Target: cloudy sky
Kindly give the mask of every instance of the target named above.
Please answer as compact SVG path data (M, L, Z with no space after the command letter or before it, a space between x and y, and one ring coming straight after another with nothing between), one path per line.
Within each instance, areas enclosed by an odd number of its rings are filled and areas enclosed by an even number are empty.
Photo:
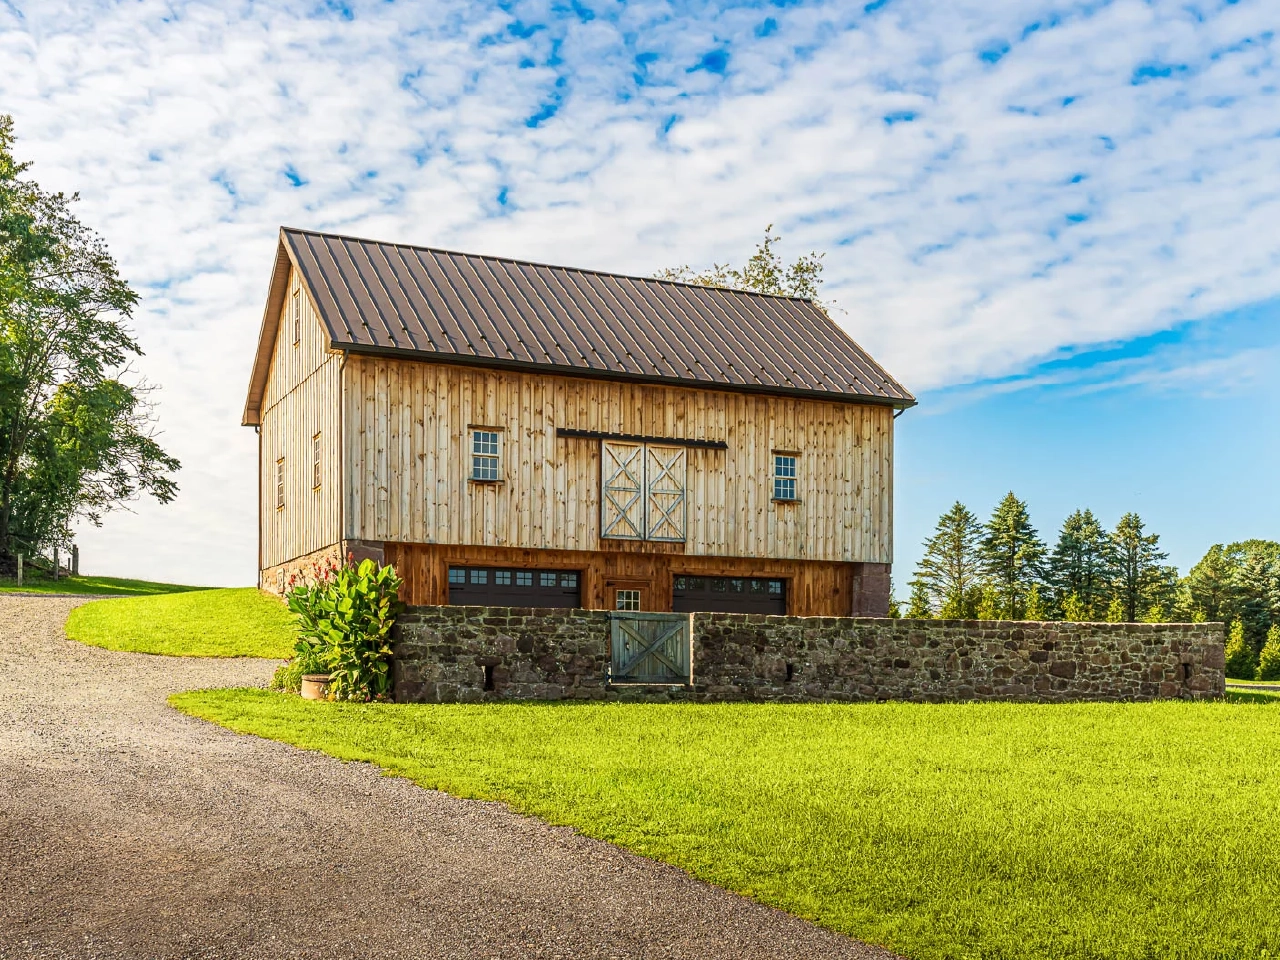
M1185 568L1211 541L1280 535L1280 105L1275 0L1218 3L874 0L870 3L480 2L245 2L0 0L0 111L14 114L23 155L43 185L81 193L80 216L101 231L143 300L134 322L147 353L137 368L159 387L164 442L184 463L179 502L115 516L81 537L86 569L203 583L252 583L255 572L254 434L238 424L279 224L631 272L743 258L769 221L784 235L783 254L823 250L837 319L923 401L899 421L898 567L903 580L937 514L959 496L983 515L1012 486L1048 534L1075 505L1091 505L1109 522L1138 508Z

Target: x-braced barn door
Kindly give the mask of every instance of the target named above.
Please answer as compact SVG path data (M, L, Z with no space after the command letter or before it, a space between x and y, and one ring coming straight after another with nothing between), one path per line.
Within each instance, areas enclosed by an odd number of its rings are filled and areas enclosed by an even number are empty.
M601 447L601 536L607 539L643 539L680 542L686 539L686 449L679 447L618 441L603 441Z
M610 612L611 659L609 679L611 683L660 684L665 685L692 685L691 614Z

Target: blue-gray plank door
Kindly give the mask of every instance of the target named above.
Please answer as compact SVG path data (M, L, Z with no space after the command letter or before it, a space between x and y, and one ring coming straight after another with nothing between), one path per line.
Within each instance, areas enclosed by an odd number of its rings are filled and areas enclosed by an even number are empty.
M691 614L627 612L610 612L611 657L610 682L617 683L692 685Z

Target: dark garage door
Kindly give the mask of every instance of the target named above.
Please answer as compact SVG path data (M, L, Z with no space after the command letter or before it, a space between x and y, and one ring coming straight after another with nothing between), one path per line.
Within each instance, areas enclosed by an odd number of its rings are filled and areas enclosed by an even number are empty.
M673 612L723 612L786 615L786 580L770 578L732 578L676 576L673 585Z
M580 606L580 577L576 571L531 570L501 567L449 567L449 603L459 605L576 608Z

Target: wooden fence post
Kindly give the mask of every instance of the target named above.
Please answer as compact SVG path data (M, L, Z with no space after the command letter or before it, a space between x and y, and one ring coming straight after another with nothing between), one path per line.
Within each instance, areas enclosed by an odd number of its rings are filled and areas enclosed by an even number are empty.
M79 552L78 545L73 544L71 550L72 550L71 565L71 575L78 577L79 575Z
M17 555L17 586L21 587L23 582L23 555L20 551Z
M59 547L55 544L53 548L53 579L56 583L59 577L59 568L60 564L59 551Z

